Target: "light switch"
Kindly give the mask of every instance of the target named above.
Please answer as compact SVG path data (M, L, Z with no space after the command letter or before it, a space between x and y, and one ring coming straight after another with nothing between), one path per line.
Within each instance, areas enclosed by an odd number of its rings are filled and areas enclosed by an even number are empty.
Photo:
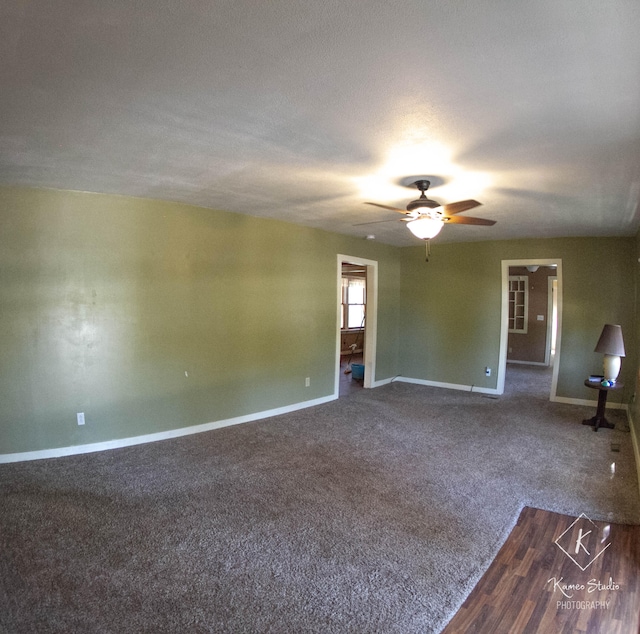
M537 315L537 320L540 321L544 321L544 315Z

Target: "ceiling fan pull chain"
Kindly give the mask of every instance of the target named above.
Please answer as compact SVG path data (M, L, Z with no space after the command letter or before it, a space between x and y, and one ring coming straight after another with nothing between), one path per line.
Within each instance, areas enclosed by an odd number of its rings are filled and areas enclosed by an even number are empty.
M428 240L425 240L426 250L426 256L425 261L428 263L431 255L431 250L430 239L426 239Z

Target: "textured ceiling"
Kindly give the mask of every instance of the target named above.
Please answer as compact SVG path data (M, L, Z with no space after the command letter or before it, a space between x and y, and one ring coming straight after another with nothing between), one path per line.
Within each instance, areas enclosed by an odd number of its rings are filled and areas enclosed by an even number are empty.
M443 184L428 193L442 203L473 197L484 204L468 214L497 220L495 227L446 226L436 240L447 241L561 236L634 235L639 226L640 170L640 4L635 0L596 2L560 0L395 1L189 0L162 3L155 0L67 0L2 1L0 11L0 183L113 193L187 202L212 208L275 218L358 236L374 233L379 241L400 245L420 244L399 221L353 227L354 223L394 219L396 214L362 204L368 200L404 207L415 193L399 184L408 176L435 175Z

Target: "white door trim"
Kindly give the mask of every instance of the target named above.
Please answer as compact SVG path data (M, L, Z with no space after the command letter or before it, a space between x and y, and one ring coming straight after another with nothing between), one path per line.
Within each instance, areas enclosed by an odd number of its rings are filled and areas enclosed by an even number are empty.
M553 339L553 327L554 329L553 318L554 298L553 287L554 281L557 281L557 276L549 276L548 279L547 295L548 299L547 316L546 346L545 349L545 365L549 367L551 360L551 355Z

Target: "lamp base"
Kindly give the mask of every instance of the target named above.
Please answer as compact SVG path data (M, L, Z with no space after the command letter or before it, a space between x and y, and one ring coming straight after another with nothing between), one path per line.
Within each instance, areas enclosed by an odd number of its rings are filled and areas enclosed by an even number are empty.
M621 365L621 358L616 355L611 355L605 354L604 356L603 371L605 380L615 383L620 371Z

